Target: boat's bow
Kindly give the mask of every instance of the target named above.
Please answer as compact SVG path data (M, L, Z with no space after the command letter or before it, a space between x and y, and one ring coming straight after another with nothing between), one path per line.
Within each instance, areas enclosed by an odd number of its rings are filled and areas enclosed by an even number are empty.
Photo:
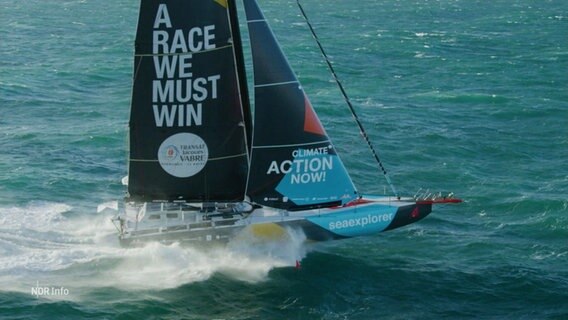
M343 206L334 207L322 210L316 214L306 215L303 228L308 239L321 240L336 239L370 235L404 226L419 221L431 213L433 204L460 203L461 199L451 198L434 198L422 199L390 197L364 196Z
M454 198L451 194L447 196L441 196L441 195L425 198L412 198L412 201L408 201L408 204L400 206L397 211L393 220L385 231L395 229L418 221L424 218L431 213L433 204L444 204L461 203L462 199Z

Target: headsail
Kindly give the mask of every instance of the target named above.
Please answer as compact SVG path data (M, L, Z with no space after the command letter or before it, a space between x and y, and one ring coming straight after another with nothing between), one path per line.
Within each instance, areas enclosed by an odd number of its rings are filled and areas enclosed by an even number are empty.
M243 70L235 53L234 43L240 43L238 30L233 33L228 0L185 1L181 0L142 0L136 39L133 91L130 124L129 198L138 201L166 200L209 201L221 200L226 201L243 199L248 171L247 136L246 130L249 124L243 108L249 108L245 93L241 94L238 72Z
M355 188L348 174L295 75L289 65L256 1L252 0L244 0L253 57L255 102L254 126L250 174L247 193L253 201L273 207L291 209L335 205L348 202L357 196Z

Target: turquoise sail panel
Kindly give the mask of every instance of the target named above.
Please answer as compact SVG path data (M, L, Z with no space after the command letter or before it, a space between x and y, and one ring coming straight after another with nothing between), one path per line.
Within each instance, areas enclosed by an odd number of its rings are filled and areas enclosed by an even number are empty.
M287 171L275 190L288 197L290 201L300 206L304 206L316 203L331 203L339 201L343 202L352 200L354 195L351 186L351 181L339 157L335 154L328 153L334 147L330 145L321 149L326 153L320 154L313 154L310 149L297 149L294 153L295 157L292 161L288 160L280 165Z

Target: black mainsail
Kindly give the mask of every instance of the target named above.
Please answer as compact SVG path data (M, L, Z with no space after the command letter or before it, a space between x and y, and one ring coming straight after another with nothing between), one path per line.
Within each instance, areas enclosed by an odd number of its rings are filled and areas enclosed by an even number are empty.
M348 174L289 64L258 5L255 0L243 0L244 4L251 44L254 74L255 110L250 175L247 189L247 193L254 202L272 207L294 210L343 204L357 197L357 192Z
M250 131L248 97L239 84L239 70L244 70L240 48L240 36L237 27L235 11L226 0L189 1L185 0L142 0L136 37L133 88L130 122L130 141L128 198L132 201L180 200L185 201L236 201L244 198L248 168L247 135ZM239 47L236 55L235 42Z

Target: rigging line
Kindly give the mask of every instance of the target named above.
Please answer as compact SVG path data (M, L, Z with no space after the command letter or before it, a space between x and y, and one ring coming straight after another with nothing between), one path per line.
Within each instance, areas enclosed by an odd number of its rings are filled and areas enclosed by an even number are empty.
M371 142L362 124L357 115L353 106L334 69L319 39L316 34L314 29L309 20L299 0L297 0L297 4L301 12L303 17L307 24L310 30L312 35L316 42L332 74L334 79L338 86L360 130L361 134L366 142L379 166L379 167L386 179L392 191L396 197L400 197L391 181L389 176Z

